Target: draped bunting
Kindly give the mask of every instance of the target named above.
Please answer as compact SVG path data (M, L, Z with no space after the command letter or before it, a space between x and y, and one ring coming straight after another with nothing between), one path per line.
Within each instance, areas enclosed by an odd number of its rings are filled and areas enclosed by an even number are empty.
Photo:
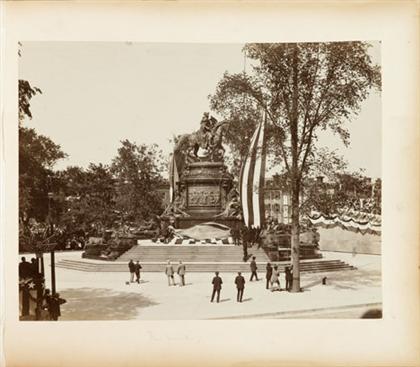
M175 156L173 153L170 162L169 176L170 186L169 194L170 196L170 202L173 202L177 185L179 181L179 177L177 164Z
M308 218L313 225L318 226L325 228L330 228L339 227L343 229L363 234L370 233L368 234L381 235L381 219L379 215L370 214L366 213L352 213L351 215L347 214L340 215L326 216L320 213L314 213L308 216Z

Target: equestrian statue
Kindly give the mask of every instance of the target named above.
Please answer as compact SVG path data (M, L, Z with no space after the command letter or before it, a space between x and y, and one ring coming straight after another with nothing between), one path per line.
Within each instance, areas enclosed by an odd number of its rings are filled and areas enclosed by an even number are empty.
M219 122L212 116L210 116L208 112L205 112L200 123L200 129L192 133L180 135L176 140L174 151L175 155L184 154L194 161L204 160L209 161L221 161L223 158L225 150L222 144L223 132L226 122ZM206 154L202 157L197 156L200 148L205 150Z

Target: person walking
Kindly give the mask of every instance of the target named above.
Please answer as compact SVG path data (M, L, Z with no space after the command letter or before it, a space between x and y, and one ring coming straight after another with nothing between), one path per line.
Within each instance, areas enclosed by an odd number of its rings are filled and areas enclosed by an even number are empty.
M167 264L165 270L165 274L167 275L168 281L168 286L170 286L172 282L172 286L173 285L177 285L175 284L174 275L174 270L172 265L169 259L167 262Z
M266 268L266 289L269 289L270 281L272 276L273 270L271 263L267 263Z
M254 255L250 264L251 274L250 281L254 281L253 280L255 276L256 281L258 281L257 268L258 270L257 265L255 260L256 258Z
M217 294L217 303L219 303L220 297L220 293L222 286L223 282L221 276L220 278L219 273L220 272L216 271L212 281L213 289L211 298L211 302L215 301L214 300L215 295Z
M133 283L134 281L135 269L135 265L132 259L131 258L128 264L128 266L130 274L130 283Z
M142 269L142 267L139 262L140 261L136 261L136 264L134 266L134 270L136 277L136 281L139 285L140 283L140 269Z
M279 290L279 291L281 290L280 286L280 282L279 278L280 272L277 265L274 265L274 267L271 278L270 283L271 281L271 291ZM274 286L274 284L277 284L277 287Z
M238 272L238 274L235 279L235 283L237 288L237 302L242 302L243 295L245 283L245 279L241 274L241 272Z
M181 262L183 261L179 261L179 264L177 269L177 273L180 279L180 286L185 286L185 280L186 266Z

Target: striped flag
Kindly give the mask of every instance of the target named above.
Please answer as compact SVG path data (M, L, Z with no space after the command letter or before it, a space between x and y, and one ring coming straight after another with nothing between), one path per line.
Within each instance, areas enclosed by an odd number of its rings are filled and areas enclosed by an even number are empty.
M179 181L179 175L176 161L175 156L175 154L172 154L170 161L169 174L170 187L169 192L170 202L172 203L175 197L175 192L177 185Z
M265 146L265 136L266 114L259 124L252 137L249 152L242 166L240 178L240 195L244 221L247 227L263 227L265 215L264 204L264 188L265 166L266 155Z

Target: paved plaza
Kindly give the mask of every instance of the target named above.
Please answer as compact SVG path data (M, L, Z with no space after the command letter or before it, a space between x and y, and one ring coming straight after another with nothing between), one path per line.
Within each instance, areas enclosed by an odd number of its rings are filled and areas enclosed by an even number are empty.
M85 272L60 268L56 268L57 290L68 302L62 306L62 316L59 320L124 320L135 319L142 320L183 319L290 318L358 318L368 309L381 307L381 257L373 255L355 255L333 252L323 252L324 259L339 259L357 267L357 270L321 273L302 273L301 278L303 292L295 294L284 291L272 292L265 289L265 276L264 269L259 269L259 281L249 282L249 273L244 274L247 282L242 303L236 303L236 289L234 283L235 273L221 273L223 284L220 303L210 303L212 273L189 273L187 268L186 287L168 286L167 279L162 269L161 273L144 272L141 276L141 284L134 283L126 284L129 279L129 273L115 272ZM56 253L56 259L80 259L81 252ZM45 255L47 288L50 284L49 255ZM321 279L327 276L327 285L321 285ZM283 289L285 284L283 275L280 282Z

